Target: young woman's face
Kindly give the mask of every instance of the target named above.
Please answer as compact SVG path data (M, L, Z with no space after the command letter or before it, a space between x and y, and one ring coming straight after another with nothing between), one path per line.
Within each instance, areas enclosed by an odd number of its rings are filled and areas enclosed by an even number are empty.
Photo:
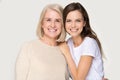
M65 27L67 32L73 37L75 37L80 36L80 35L82 31L84 26L85 26L85 22L81 13L82 12L80 12L77 10L69 12L66 18Z
M55 11L50 9L48 9L45 14L42 25L43 30L44 34L43 37L45 37L53 39L57 39L61 32L62 26L62 20L60 19L62 19L60 15L58 15L60 14Z

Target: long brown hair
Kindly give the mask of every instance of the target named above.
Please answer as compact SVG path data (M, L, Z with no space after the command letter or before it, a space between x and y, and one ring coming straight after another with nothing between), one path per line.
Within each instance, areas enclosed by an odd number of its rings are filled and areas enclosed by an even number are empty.
M86 22L85 26L83 27L83 31L80 33L82 34L80 34L83 39L88 36L95 39L97 42L101 52L101 54L103 54L102 47L100 42L96 34L92 29L90 25L89 18L87 11L85 9L80 3L76 2L77 3L74 2L69 4L64 8L63 13L63 22L65 27L66 18L69 12L77 10L81 13L83 17L85 22Z

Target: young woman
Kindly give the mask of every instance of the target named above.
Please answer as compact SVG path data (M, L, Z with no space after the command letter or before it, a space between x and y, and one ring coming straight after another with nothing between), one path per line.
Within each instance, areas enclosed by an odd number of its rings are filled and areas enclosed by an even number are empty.
M65 43L61 44L60 47L64 54L68 63L68 66L73 80L102 80L104 76L103 66L102 55L102 49L101 44L96 34L91 28L89 21L89 18L87 12L83 6L79 3L70 3L64 8L63 13L63 22L66 30L68 34L70 34L71 37L68 39L67 44ZM68 47L67 45L68 43Z
M63 8L57 4L50 4L52 5L47 5L43 10L40 17L40 21L37 30L37 35L39 38L38 40L34 40L24 44L24 45L21 50L16 62L16 79L14 80L68 80L68 74L66 66L66 62L64 57L61 52L58 46L58 43L64 41L65 37L65 31L63 26L62 15Z

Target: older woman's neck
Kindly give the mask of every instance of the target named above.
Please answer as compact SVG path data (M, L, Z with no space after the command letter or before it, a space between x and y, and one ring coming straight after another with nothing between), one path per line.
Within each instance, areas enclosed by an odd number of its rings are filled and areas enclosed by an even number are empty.
M49 38L45 37L44 36L41 40L45 43L51 46L57 46L57 42L56 39Z

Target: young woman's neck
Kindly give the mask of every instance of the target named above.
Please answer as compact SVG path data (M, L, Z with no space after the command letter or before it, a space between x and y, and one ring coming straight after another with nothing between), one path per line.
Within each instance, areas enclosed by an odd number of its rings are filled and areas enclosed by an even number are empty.
M46 44L50 45L51 46L57 46L57 42L56 39L49 38L44 36L41 40Z
M76 37L72 37L73 42L74 46L75 47L79 46L82 42L83 41L82 37L78 36Z

